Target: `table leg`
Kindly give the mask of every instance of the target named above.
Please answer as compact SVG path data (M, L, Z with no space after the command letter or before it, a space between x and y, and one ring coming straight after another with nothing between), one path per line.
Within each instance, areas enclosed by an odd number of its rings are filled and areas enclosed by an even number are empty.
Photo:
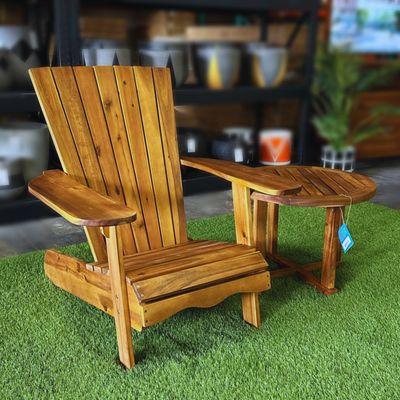
M325 234L324 241L323 258L321 278L321 285L326 289L324 294L332 294L336 292L335 283L336 267L339 255L338 236L338 230L342 220L341 207L333 207L331 208L327 208L326 213Z
M267 219L266 224L267 222L266 237L266 252L272 255L277 254L278 232L279 207L278 204L271 203L267 203Z
M258 249L262 253L265 258L266 254L266 224L267 204L266 202L254 199L254 215L253 219L254 227L254 240L257 251Z

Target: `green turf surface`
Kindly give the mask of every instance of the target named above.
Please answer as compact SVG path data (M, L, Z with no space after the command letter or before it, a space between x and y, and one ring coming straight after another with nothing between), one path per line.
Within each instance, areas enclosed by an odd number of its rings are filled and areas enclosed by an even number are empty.
M234 296L215 308L186 310L165 322L133 335L137 366L131 371L125 371L116 363L117 349L113 319L52 285L44 276L42 268L43 253L32 253L2 260L0 286L0 399L42 398L91 399L135 398L140 399L249 399L399 399L400 355L400 215L398 211L367 204L352 207L349 225L357 246L344 257L344 267L338 270L337 284L342 290L334 296L325 297L294 278L273 281L273 289L261 296L263 326L258 330L247 325L241 319L240 296ZM302 261L313 261L319 258L324 224L324 211L315 209L283 208L281 215L281 249ZM189 225L190 236L233 241L233 224L231 215L202 220L192 221ZM66 252L88 259L89 251L85 244L69 247Z

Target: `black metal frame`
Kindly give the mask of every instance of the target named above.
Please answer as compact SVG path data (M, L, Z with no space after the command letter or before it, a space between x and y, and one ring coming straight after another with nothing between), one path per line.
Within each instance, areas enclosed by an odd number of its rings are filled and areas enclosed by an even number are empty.
M288 10L299 10L302 14L286 44L287 48L292 45L303 23L308 26L308 35L304 74L304 83L300 85L285 85L275 88L262 89L254 87L238 87L226 90L214 91L202 87L190 86L179 88L174 91L175 104L180 105L195 105L241 103L253 103L255 111L255 131L258 132L261 127L263 115L263 109L262 105L266 102L282 99L298 98L302 102L300 112L297 142L298 162L302 164L308 162L309 133L309 120L311 108L311 88L317 36L319 0L115 0L81 0L87 2L128 4L147 8L186 9L221 12L261 13L261 40L266 38L268 21L266 15L267 11ZM79 18L80 0L53 0L54 22L54 30L56 35L57 59L57 65L81 65L82 61L79 28ZM0 223L45 216L47 210L37 201L28 195L27 198L0 205ZM41 111L35 93L26 91L0 93L0 112L7 113L33 113ZM185 195L200 191L215 189L228 188L220 179L201 174L197 177L183 178ZM254 141L258 144L258 138Z

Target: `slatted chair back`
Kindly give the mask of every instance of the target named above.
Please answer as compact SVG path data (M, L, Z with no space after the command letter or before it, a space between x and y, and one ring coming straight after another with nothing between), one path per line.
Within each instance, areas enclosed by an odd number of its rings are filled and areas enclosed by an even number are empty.
M181 243L187 240L179 157L177 143L170 70L163 68L133 67L118 66L114 67L44 67L30 70L30 75L64 171L80 182L137 210L137 219L133 224L120 226L124 255ZM105 242L99 228L87 228L86 232L95 260L106 260Z

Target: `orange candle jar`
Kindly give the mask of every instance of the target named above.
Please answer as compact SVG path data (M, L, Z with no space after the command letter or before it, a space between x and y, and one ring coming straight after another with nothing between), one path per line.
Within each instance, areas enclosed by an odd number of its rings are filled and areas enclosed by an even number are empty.
M291 160L292 134L290 130L282 129L265 129L260 132L259 139L259 148L260 152L259 155L260 163L267 165L286 165L290 164Z

